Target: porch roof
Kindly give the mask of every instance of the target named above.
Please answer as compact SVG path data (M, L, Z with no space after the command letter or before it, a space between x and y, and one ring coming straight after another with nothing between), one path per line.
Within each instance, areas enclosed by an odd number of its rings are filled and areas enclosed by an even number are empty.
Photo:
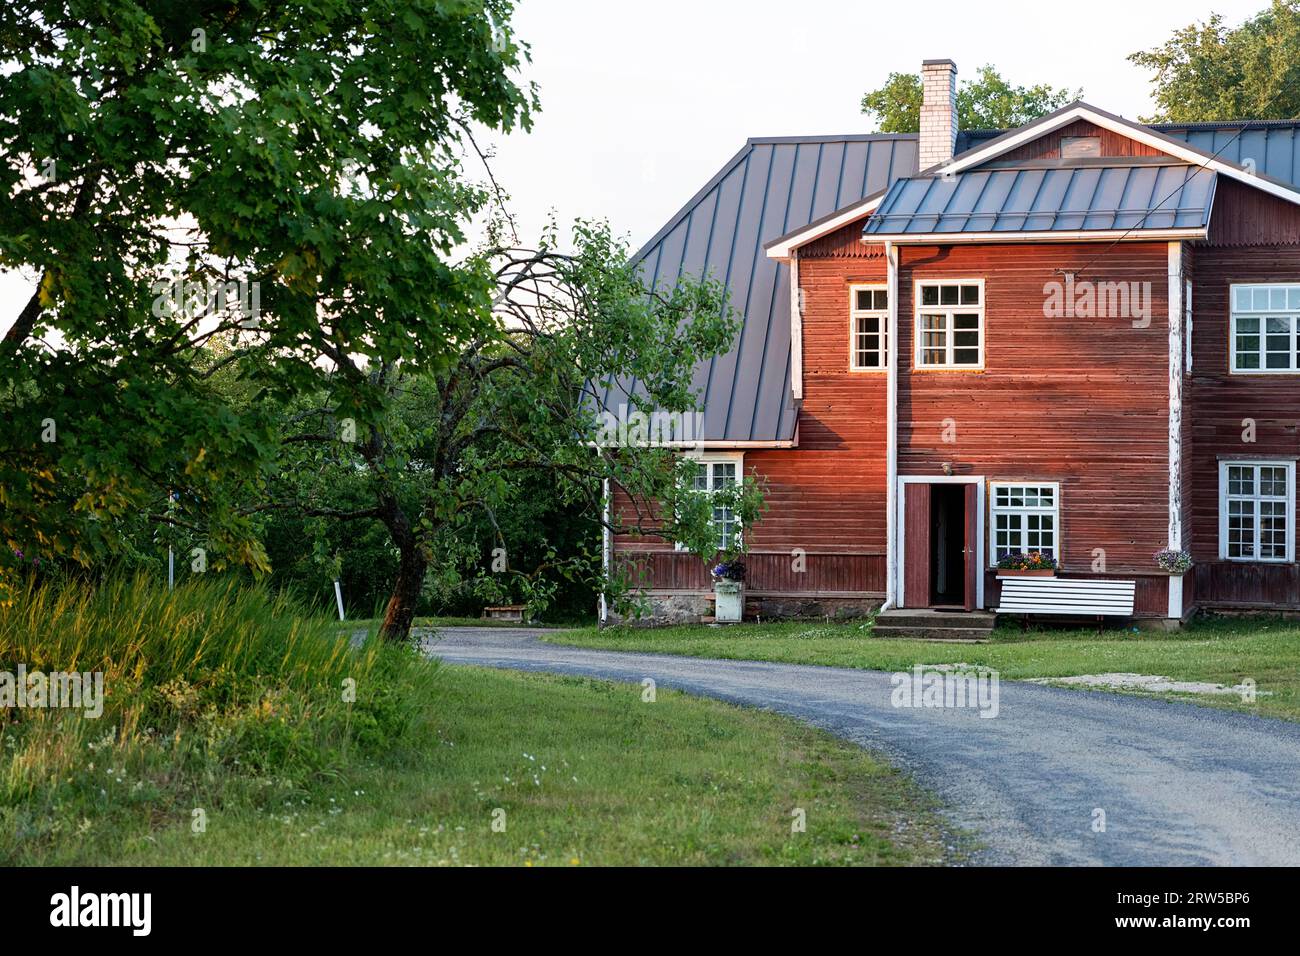
M864 237L911 236L998 233L1059 233L1204 229L1208 224L1217 174L1201 167L1182 163L1132 161L1103 165L1051 166L1027 165L1016 168L980 168L947 176L913 177L896 180L864 227Z

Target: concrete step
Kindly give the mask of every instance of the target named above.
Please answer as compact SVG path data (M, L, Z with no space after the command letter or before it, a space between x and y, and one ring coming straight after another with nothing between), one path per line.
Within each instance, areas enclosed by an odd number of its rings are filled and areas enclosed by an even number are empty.
M948 627L930 627L910 625L882 625L877 623L872 630L872 636L876 638L911 639L919 639L949 642L974 643L988 643L990 628Z
M955 628L991 631L996 617L993 613L981 611L965 612L951 612L926 609L898 609L880 612L876 618L876 627L905 627L926 629L939 628Z

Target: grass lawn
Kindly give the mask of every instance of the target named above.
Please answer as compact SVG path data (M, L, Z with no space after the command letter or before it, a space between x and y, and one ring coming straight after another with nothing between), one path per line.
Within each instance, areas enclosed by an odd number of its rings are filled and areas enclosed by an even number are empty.
M14 863L39 864L365 865L934 864L953 857L927 801L905 777L856 747L786 718L668 692L645 704L639 686L464 668L442 668L433 683L424 725L400 751L343 767L335 773L279 791L282 781L253 779L213 797L204 834L191 833L189 814L160 815L147 806L115 817L111 831L93 821L34 852L19 849ZM791 833L792 809L806 811L806 833ZM504 810L505 832L492 832L493 812ZM128 779L109 783L125 793L134 783Z
M1130 672L1233 685L1253 677L1260 692L1254 704L1243 704L1237 696L1194 695L1190 698L1207 704L1290 719L1300 719L1300 624L1276 619L1211 619L1196 622L1179 632L1155 632L1072 630L998 628L988 644L959 644L872 638L869 622L835 623L797 622L715 627L694 625L654 629L622 628L568 630L545 636L546 641L594 648L887 670L906 670L916 664L961 662L995 668L1004 680L1116 672Z

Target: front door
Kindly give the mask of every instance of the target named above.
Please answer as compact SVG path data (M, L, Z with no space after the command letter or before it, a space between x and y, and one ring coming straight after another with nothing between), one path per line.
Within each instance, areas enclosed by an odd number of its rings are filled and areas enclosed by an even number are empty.
M907 607L926 607L953 610L972 610L978 606L979 542L979 485L976 481L964 482L908 482L904 484L903 561L903 605Z

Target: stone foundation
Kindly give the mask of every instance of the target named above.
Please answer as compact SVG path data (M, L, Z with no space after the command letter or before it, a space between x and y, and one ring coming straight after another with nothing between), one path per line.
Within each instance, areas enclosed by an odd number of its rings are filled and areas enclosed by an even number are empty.
M867 617L881 606L883 598L849 597L842 598L817 595L779 595L746 593L744 621L768 620L817 619L848 620ZM713 593L699 591L659 592L651 591L644 594L645 612L639 619L630 616L624 619L611 610L608 617L608 624L650 627L697 623L713 623L714 603Z

